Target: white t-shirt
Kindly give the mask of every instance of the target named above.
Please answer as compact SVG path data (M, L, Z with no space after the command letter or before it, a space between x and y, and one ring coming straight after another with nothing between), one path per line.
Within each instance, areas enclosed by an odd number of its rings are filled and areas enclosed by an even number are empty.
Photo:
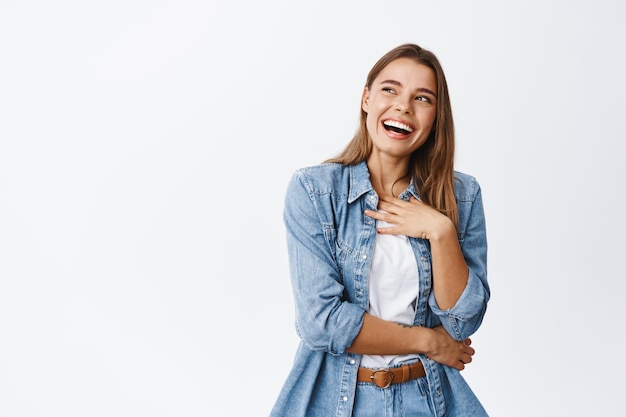
M397 235L377 234L369 279L369 307L368 312L374 316L390 321L408 324L413 324L419 287L419 273L416 260L407 235ZM360 366L371 368L387 367L419 357L415 354L410 355L363 355ZM376 227L390 227L389 223L379 220Z

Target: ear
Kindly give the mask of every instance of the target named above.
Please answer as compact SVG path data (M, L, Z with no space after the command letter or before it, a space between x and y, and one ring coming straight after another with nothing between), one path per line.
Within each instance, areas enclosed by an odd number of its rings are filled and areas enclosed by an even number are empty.
M368 113L369 105L369 91L367 87L365 87L363 91L362 98L362 110L366 113Z

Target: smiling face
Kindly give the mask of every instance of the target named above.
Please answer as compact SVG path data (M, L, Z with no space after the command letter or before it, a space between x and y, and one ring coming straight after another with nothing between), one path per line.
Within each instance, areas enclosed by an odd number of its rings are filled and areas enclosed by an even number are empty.
M432 69L409 58L399 58L388 64L378 75L369 88L365 88L362 99L362 109L367 114L366 125L373 144L371 157L377 158L384 155L393 158L408 159L411 153L425 143L432 129L436 116L437 84L435 75Z

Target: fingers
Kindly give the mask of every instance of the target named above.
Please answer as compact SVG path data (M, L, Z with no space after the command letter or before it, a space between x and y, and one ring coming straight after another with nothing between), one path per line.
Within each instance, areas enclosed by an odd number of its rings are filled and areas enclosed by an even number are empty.
M429 355L430 358L440 363L456 369L460 371L465 369L466 365L472 362L475 349L470 346L471 342L469 338L459 341L453 340L442 326L439 326L432 329L434 331L433 335L439 335L437 342L438 345L433 353Z
M399 234L399 232L398 227L393 226L391 227L385 227L377 228L377 233L382 234Z
M464 347L463 352L460 356L459 363L460 361L460 366L456 368L462 371L465 367L465 365L471 363L473 359L473 355L475 354L475 349L469 346L470 341L467 338L464 342Z
M461 351L458 355L458 361L452 365L455 369L461 370L465 369L465 365L471 363L473 359L472 357L475 353L475 349L468 345L472 342L468 339L463 340L459 346Z
M389 213L385 213L377 211L369 210L365 210L364 213L365 216L368 217L378 220L380 220L384 221L388 223L391 223L391 218L390 220L391 215Z
M378 208L387 212L391 212L392 213L396 211L397 204L394 202L389 201L385 200L381 200L380 202L379 200ZM404 201L400 200L398 201L402 202Z
M463 354L462 356L461 354L460 362L464 363L462 364L467 364L472 362L473 358L472 355L474 354Z

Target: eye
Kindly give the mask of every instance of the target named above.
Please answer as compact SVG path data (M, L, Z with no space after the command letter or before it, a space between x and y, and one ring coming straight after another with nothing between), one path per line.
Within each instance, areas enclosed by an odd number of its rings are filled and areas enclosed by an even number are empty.
M429 97L425 96L418 96L414 99L417 101L419 101L427 103L432 103L432 101Z
M395 92L395 90L393 88L389 87L384 87L383 86L382 91L390 94L394 94Z

